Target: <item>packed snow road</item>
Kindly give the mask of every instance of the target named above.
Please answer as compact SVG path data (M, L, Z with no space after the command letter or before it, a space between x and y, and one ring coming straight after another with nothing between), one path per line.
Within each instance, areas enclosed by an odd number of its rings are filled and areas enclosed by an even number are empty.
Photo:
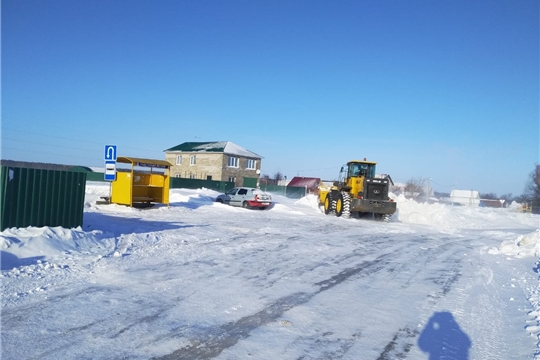
M29 244L44 238L61 243L43 257L11 269L2 267L2 359L374 359L426 359L431 358L505 360L534 358L537 343L533 302L538 282L534 258L510 258L488 252L505 240L533 232L535 220L513 221L511 230L506 223L497 226L488 221L492 213L468 227L438 227L394 221L387 223L325 216L308 202L282 199L269 210L247 210L214 203L210 194L173 194L171 206L140 210L114 205L97 205L89 195L83 229L71 230L56 228L30 229L2 233L5 241L15 247L17 241ZM477 226L486 220L486 228Z

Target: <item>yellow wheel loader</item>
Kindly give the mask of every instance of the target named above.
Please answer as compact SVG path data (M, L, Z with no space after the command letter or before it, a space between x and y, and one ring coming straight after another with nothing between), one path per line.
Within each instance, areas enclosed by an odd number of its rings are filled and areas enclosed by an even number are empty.
M324 210L325 214L346 217L353 215L360 217L370 216L376 219L388 221L393 213L396 211L396 203L388 196L390 184L394 185L389 175L380 176L376 176L376 162L367 161L365 160L351 160L344 166L341 169L338 180L330 186L322 184L319 187L319 204Z

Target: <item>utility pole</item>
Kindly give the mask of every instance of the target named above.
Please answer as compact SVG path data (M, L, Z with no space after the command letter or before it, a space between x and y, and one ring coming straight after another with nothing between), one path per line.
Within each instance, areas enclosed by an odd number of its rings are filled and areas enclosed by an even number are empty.
M432 178L427 178L427 184L426 199L426 203L428 203L430 190L430 179Z

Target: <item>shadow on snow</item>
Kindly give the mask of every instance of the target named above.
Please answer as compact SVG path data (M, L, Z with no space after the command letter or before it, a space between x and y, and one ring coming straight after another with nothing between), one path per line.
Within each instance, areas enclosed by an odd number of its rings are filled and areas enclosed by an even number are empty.
M0 270L9 270L17 267L37 264L39 260L44 261L46 256L39 256L23 258L20 258L13 254L4 251L0 251Z
M141 234L159 231L195 227L206 227L210 225L196 225L184 224L180 222L156 221L149 221L137 217L130 218L107 215L100 213L84 213L83 222L83 230L86 231L100 230L104 232L111 233L115 236L119 236L123 234Z
M453 316L450 312L437 312L432 315L421 334L418 340L418 346L424 352L429 354L429 360L451 359L456 360L469 360L468 354L472 343L470 339L465 332L463 332Z

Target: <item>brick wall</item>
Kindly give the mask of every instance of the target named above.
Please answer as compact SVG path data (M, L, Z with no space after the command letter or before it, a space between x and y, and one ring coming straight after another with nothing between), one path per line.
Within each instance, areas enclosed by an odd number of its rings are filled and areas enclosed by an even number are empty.
M228 181L230 176L236 178L235 185L239 186L243 185L243 177L254 178L259 178L259 174L257 174L257 169L260 169L260 159L256 159L256 169L246 170L247 158L239 157L239 168L228 167L227 164L229 156L222 153L185 152L181 153L171 153L165 153L165 159L172 164L170 173L172 177L190 178L190 175L193 175L195 179L207 179L208 175L212 177L212 180L223 181ZM196 155L196 165L190 165L190 156ZM182 155L182 165L176 165L178 155Z

